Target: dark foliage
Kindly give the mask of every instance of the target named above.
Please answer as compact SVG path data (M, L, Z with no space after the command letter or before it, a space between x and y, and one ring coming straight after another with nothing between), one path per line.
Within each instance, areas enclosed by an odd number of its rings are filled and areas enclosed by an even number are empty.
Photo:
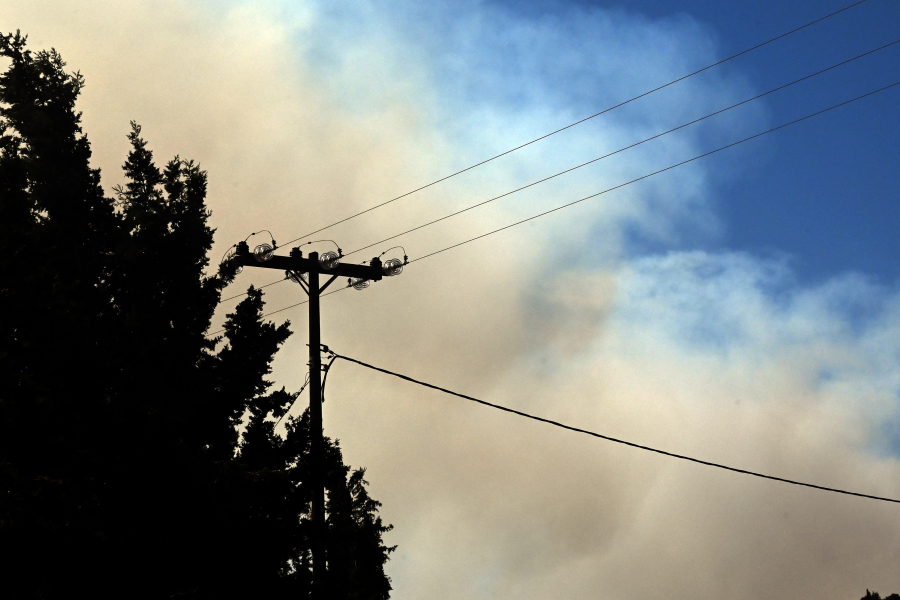
M267 381L274 354L290 335L289 328L262 321L262 291L252 289L228 317L222 350L205 335L222 290L234 279L234 267L225 264L216 275L206 275L213 238L205 203L207 176L195 163L176 157L158 169L136 123L129 136L132 147L124 166L128 182L106 198L74 105L85 82L80 74L67 74L58 52L28 52L22 35L0 36L0 54L11 64L0 77L0 340L0 530L5 598L110 597L154 598L301 597L309 594L308 491L308 419L289 420L286 437L275 436L271 419L282 416L297 396ZM376 513L380 504L368 497L362 470L352 472L343 462L338 443L327 440L329 598L386 599L391 589L383 568L391 549L381 543L387 530ZM236 431L247 417L243 437Z
M860 600L882 600L880 595L876 592L870 592L868 589L865 596ZM883 599L884 600L900 600L900 594L892 594Z

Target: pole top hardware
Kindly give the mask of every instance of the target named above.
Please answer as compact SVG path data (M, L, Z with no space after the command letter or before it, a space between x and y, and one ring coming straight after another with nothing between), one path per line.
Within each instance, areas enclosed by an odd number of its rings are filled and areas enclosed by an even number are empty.
M320 352L327 354L334 355L335 353L334 351L330 349L327 345L323 344L320 343ZM306 344L307 347L310 347L310 344Z
M337 253L330 251L320 254L312 251L305 257L298 247L291 249L289 256L280 256L275 254L275 249L265 244L266 248L258 247L258 251L251 252L249 247L244 241L237 244L234 260L237 264L243 266L278 269L282 271L291 271L299 274L315 272L327 275L347 277L357 280L379 281L385 276L380 259L375 259L368 264L352 264L340 262L340 257Z

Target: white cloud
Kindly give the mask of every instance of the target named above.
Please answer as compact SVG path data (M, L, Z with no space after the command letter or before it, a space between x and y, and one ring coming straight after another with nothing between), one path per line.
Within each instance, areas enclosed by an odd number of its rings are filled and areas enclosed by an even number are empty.
M324 341L340 351L469 394L633 441L805 481L900 498L900 469L883 422L898 422L900 298L851 275L815 288L798 288L787 262L734 253L689 251L689 240L715 238L719 229L712 173L700 162L408 267L399 278L329 297L323 308ZM184 2L34 2L4 4L5 21L29 33L37 46L56 46L89 81L81 107L107 187L118 181L129 119L138 119L160 162L176 152L208 168L219 251L264 226L281 242L363 209L648 89L717 58L713 33L687 18L652 21L621 11L563 9L540 20L482 3L235 3L211 8ZM369 478L399 550L388 566L398 597L645 598L856 597L864 588L900 591L896 570L900 521L895 507L708 470L521 420L340 363L327 383L326 430L341 439L349 462L369 466ZM753 94L743 77L712 72L327 232L347 251L588 159ZM662 167L765 126L764 106L665 139L399 240L412 258ZM276 376L291 388L303 380L305 311L286 312L298 331L278 360ZM674 251L634 257L625 242L636 233ZM299 300L298 292L283 284L267 289L272 310ZM266 283L279 276L247 272L242 283ZM735 170L746 155L729 154Z

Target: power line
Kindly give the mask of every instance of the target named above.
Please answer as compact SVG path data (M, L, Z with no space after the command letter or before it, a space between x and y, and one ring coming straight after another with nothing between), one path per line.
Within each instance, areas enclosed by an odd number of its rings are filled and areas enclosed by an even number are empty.
M493 408L574 432L581 433L608 441L682 460L688 461L737 473L804 487L864 498L900 504L900 500L855 492L807 483L729 466L699 459L623 440L540 417L465 395L397 373L371 365L355 359L334 353L334 358L339 358L385 374L389 375L429 388Z
M226 298L220 300L217 305L225 302L231 300L247 295L247 291L239 294ZM263 289L282 282L288 279L286 277L279 280L260 286L255 289Z
M680 162L670 166L607 189L532 216L430 253L409 261L409 265L444 252L528 222L624 187L695 161L795 124L894 87L900 85L899 81L886 86L815 112L759 133ZM267 316L306 303L302 302L262 316Z
M424 228L529 188L597 162L702 121L812 78L897 44L900 40L896 40L871 50L840 62L737 103L681 125L570 168L468 207L415 227L347 253L346 255L350 255ZM219 304L247 295L243 293L220 300ZM259 289L271 286L286 280L282 279L262 286Z
M768 134L859 100L894 87L900 85L899 81L886 86L802 117L740 140L651 173L563 205L480 235L412 260L410 264L463 245L539 218L574 205L632 184L695 161Z
M899 39L833 65L749 98L691 121L588 161L481 202L415 227L347 253L349 255L381 244L407 234L424 228L524 190L623 152L705 120L766 96L850 63L899 43Z
M308 304L309 300L307 300L287 306L271 312L262 314L259 318L262 318L273 315L304 304ZM339 288L330 292L322 294L323 297L346 290L348 287ZM224 328L222 329L205 335L207 338L215 336L226 331ZM268 285L272 285L275 283L279 283L281 280Z
M682 81L788 36L862 4L868 0L858 0L858 1L763 42L758 44L655 88L570 124L477 163L391 199L318 229L298 237L284 244L287 245L345 222L372 211L483 165L590 120Z

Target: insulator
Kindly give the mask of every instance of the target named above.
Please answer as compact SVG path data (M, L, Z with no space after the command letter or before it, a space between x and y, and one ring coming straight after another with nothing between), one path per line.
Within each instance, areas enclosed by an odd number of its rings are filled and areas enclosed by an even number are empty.
M274 255L274 250L272 246L266 243L264 243L255 247L253 252L255 260L261 263L269 261Z
M338 266L339 262L339 258L338 254L332 251L328 251L319 256L319 263L322 269L326 270L330 270Z
M394 258L388 260L383 263L382 268L384 275L389 276L393 276L398 275L402 272L403 268L403 263L400 259Z
M289 279L295 283L301 283L301 279L305 283L308 279L308 273L301 273L294 271L285 271L286 275L288 279Z
M354 279L351 283L352 287L357 290L361 290L365 289L370 286L370 281L365 279Z

